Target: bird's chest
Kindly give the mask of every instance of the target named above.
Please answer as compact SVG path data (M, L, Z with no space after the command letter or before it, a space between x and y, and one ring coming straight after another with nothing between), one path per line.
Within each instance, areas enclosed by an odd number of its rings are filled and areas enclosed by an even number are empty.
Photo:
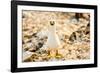
M57 35L53 33L49 33L48 36L47 44L49 48L57 48L60 44L60 42Z

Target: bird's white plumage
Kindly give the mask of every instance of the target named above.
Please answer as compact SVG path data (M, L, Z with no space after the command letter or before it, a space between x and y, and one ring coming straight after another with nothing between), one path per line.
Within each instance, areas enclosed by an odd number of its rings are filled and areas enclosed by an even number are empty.
M56 24L52 25L54 26L50 25L47 30L43 31L45 30L40 31L38 34L38 35L40 38L46 36L47 36L47 40L45 44L40 48L44 50L50 49L59 48L61 45L60 40L57 34L56 33ZM41 34L41 32L42 32L42 33Z
M56 25L54 25L52 26L51 24L48 30L48 36L47 43L46 43L48 48L58 48L60 45L60 41L58 35L56 33Z
M49 34L50 36L48 38L47 43L47 47L50 48L58 48L60 46L60 42L58 36L56 35Z

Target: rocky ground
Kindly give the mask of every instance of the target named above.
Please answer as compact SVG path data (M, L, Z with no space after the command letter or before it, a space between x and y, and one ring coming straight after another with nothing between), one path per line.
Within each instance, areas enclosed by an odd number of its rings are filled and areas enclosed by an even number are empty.
M79 13L55 12L51 12L33 11L23 11L22 14L23 15L22 18L23 23L22 24L23 28L22 29L22 34L23 38L22 42L23 48L22 46L23 52L23 62L32 62L49 61L53 61L70 60L88 59L90 58L90 19L90 15L87 13ZM48 37L45 35L47 34L46 31L48 30L49 24L49 22L52 20L56 22L56 32L59 37L59 38L61 42L61 46L58 50L57 48L57 53L55 57L56 58L52 58L46 49L49 47L44 47L46 44Z

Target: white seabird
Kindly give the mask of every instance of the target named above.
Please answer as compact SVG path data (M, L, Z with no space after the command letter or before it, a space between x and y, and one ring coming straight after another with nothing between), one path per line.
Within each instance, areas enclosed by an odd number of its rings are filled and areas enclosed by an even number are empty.
M47 45L49 51L51 56L54 58L57 52L57 49L61 46L59 38L57 34L56 33L56 25L54 21L50 21L50 27L48 29L48 37L46 45Z
M47 37L47 41L46 42L43 46L44 47L39 48L42 50L45 50L49 52L51 57L54 58L58 52L58 50L61 46L61 43L59 38L57 34L56 33L56 25L54 21L50 21L49 25L48 30L44 31L43 29L38 35L40 38L46 36ZM41 34L41 32L42 32L42 33Z
M48 30L48 34L47 45L48 48L54 48L52 49L57 48L60 46L60 41L58 35L56 33L56 26L54 21L50 21L50 26Z

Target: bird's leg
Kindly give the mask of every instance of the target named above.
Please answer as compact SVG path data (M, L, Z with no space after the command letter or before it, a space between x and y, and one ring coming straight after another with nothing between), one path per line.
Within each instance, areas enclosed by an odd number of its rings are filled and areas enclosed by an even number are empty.
M50 50L50 54L52 58L55 58L56 54L56 49L54 48Z
M56 57L58 54L58 49L56 49Z

